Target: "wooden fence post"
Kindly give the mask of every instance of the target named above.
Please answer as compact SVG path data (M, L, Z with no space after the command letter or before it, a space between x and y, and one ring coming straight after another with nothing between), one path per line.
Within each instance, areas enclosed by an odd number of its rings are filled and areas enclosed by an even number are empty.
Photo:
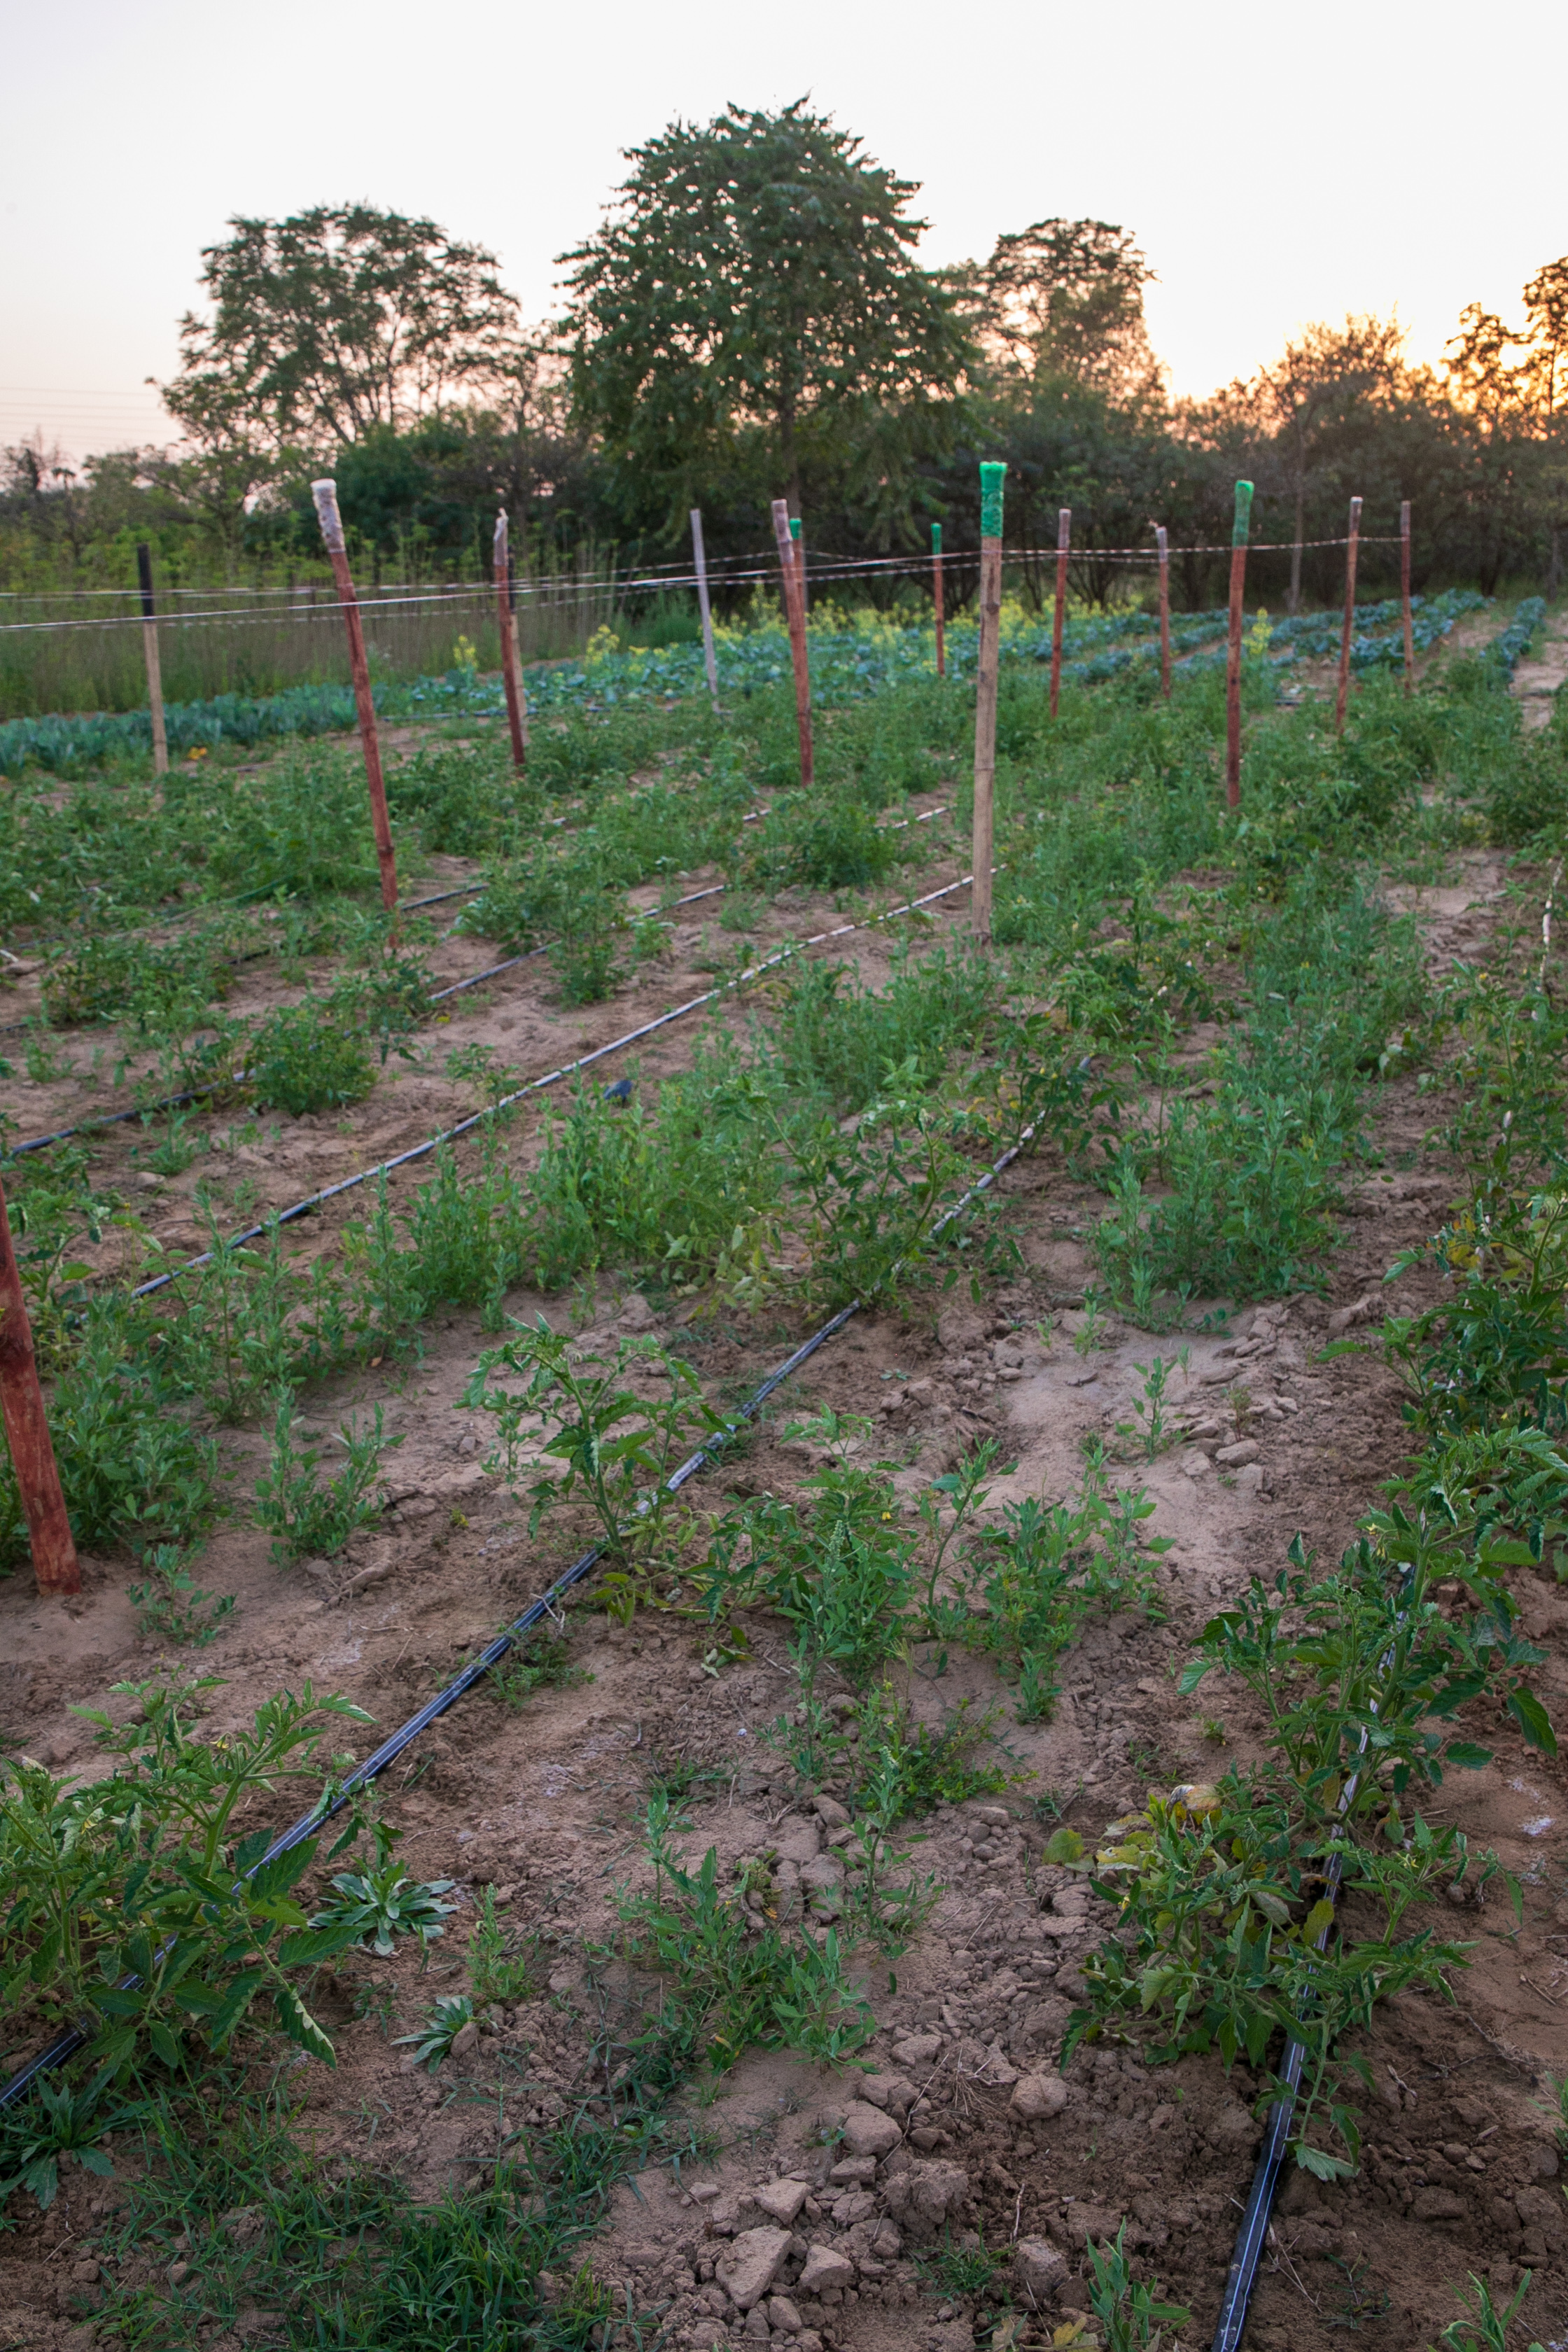
M28 1530L37 1586L40 1594L75 1594L81 1590L80 1572L47 1425L20 1276L11 1235L3 1187L0 1187L0 1410Z
M1005 462L985 462L981 465L981 543L979 589L979 637L976 697L972 866L972 929L977 946L989 947L992 935L994 770L998 683Z
M521 645L517 615L517 589L515 559L509 550L507 559L507 596L510 642L519 681L519 718L523 752L526 759L529 738L527 697L521 676Z
M1414 691L1414 651L1411 599L1411 503L1407 499L1401 503L1401 573L1405 690L1407 696Z
M522 692L512 610L508 520L504 509L498 513L493 538L493 562L503 678L514 767L521 772L526 767L526 741L522 714Z
M332 478L325 478L310 484L324 542L331 561L348 636L353 679L380 872L384 906L389 913L396 909L398 888L373 698L359 605L350 568Z
M1168 700L1172 691L1169 600L1169 571L1167 530L1163 526L1155 526L1158 557L1159 631L1160 636L1162 696Z
M785 608L789 629L795 690L802 787L808 790L814 782L814 770L809 671L801 576L786 500L775 499L771 504L783 580Z
M529 740L521 724L521 678L517 673L517 634L512 624L512 564L505 539L505 508L500 508L491 551L496 567L496 624L500 631L500 680L505 688L505 723L512 735L512 767L526 767L529 762Z
M936 671L939 677L945 675L942 527L939 522L931 525L933 564L933 590Z
M1361 497L1352 497L1350 502L1349 530L1346 557L1345 597L1335 707L1335 732L1342 732L1346 713L1353 625L1360 520L1363 503Z
M1233 808L1240 804L1241 719L1241 657L1245 582L1250 509L1255 487L1249 480L1236 481L1229 596L1226 682L1226 784L1227 803Z
M150 549L145 542L136 548L142 621L142 635L149 696L155 777L161 777L167 773L169 764L163 704L161 682L161 666L152 576Z
M1053 721L1058 715L1071 517L1071 509L1065 508L1058 509L1058 526L1049 698L1049 712Z
M718 686L715 648L706 566L701 511L698 509L690 509L689 519L693 545L706 672L710 696L715 710L718 707Z

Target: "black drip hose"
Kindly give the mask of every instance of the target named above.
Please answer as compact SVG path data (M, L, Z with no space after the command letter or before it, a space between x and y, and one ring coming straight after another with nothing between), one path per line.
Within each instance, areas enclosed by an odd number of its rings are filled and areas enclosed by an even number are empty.
M463 1696L552 1610L558 1599L585 1579L605 1554L601 1543L584 1552L491 1643L350 1774L331 1801L312 1809L273 1840L252 1871L304 1842L343 1809L353 1793L380 1776L411 1744ZM861 1310L863 1302L855 1300L833 1316L765 1377L722 1430L687 1458L665 1482L665 1491L675 1495L699 1472L713 1464L729 1439L753 1418L775 1391ZM98 2028L85 2024L67 2028L0 2087L0 2110L11 2105L44 2077L87 2046ZM934 1240L1017 1159L1037 1130L1032 1122L1011 1148L935 1223L931 1237ZM140 1979L132 1975L120 1980L118 1990L134 1990Z

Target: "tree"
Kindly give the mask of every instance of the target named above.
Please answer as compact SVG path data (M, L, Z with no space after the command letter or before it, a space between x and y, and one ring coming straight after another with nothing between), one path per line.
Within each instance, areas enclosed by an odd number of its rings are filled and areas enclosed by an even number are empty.
M512 364L517 342L517 304L500 284L493 254L453 240L433 222L356 205L315 207L281 221L235 217L229 240L204 250L202 281L213 303L211 317L183 320L181 373L163 391L164 404L198 443L237 449L321 449L351 443L374 426L405 427L455 395L493 383Z
M1147 336L1142 289L1155 278L1130 232L1100 221L1052 218L1000 237L988 262L958 274L963 299L982 348L992 366L1031 380L1067 380L1123 404L1158 395L1161 372Z
M702 128L679 123L626 156L634 167L597 234L564 257L572 290L565 321L575 415L604 439L607 459L658 485L671 530L751 441L799 511L804 473L815 464L834 463L882 403L950 402L969 350L951 293L912 258L923 226L906 210L917 189L861 155L861 142L800 101L776 114L731 109Z

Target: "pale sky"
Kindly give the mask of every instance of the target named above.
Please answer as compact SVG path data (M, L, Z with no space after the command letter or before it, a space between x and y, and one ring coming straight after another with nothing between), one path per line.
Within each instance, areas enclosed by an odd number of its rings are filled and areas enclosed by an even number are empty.
M1417 357L1436 358L1469 299L1516 316L1523 279L1568 247L1568 189L1561 116L1568 20L1562 0L1520 0L1507 9L1321 0L1313 8L1222 0L1129 0L1114 9L1002 0L973 9L921 0L896 8L862 0L599 0L597 6L277 0L246 9L177 0L58 0L45 17L10 5L0 186L0 441L41 428L74 453L173 435L143 378L174 372L177 317L195 300L198 256L234 212L280 215L315 203L359 199L433 217L455 235L491 247L530 320L550 310L558 254L593 229L628 147L679 116L703 121L729 102L772 108L807 92L884 163L921 184L929 262L985 255L997 234L1052 215L1100 217L1133 230L1161 278L1147 298L1152 335L1177 393L1202 393L1265 360L1304 320L1398 307Z

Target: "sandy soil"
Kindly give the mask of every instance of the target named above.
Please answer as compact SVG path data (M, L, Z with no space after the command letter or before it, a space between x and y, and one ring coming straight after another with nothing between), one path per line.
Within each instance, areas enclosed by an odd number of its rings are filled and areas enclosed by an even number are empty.
M1275 1300L1192 1342L1182 1446L1119 1475L1153 1496L1166 1622L1100 1622L1063 1663L1064 1700L1045 1726L1006 1725L1007 1794L935 1814L915 1852L944 1890L913 1950L861 1976L879 2022L869 2075L754 2054L726 2077L705 2116L714 2152L702 2177L647 2174L622 2191L593 2259L599 2275L657 2307L680 2352L732 2339L822 2352L967 2352L990 2318L983 2300L945 2296L920 2266L935 2246L976 2233L1002 2257L1035 2342L1083 2304L1083 2243L1128 2220L1128 2244L1196 2315L1184 2345L1207 2340L1259 2136L1251 2076L1203 2060L1156 2072L1117 2047L1080 2055L1058 2082L1053 2058L1087 1952L1111 1915L1042 1859L1053 1800L1089 1840L1152 1782L1196 1778L1261 1735L1246 1702L1215 1684L1183 1702L1170 1671L1212 1609L1279 1564L1294 1532L1332 1555L1406 1451L1394 1381L1371 1359L1318 1360L1330 1313L1377 1296L1391 1257L1436 1223L1453 1179L1421 1146L1434 1111L1411 1083L1381 1098L1384 1168L1355 1187L1328 1299ZM462 2094L504 2085L510 2119L550 2116L595 2089L637 1990L584 1954L613 1927L616 1884L640 1882L633 1818L654 1767L700 1765L688 1850L800 1866L833 1843L834 1809L798 1801L766 1734L791 1691L775 1630L758 1619L749 1657L724 1664L677 1618L618 1625L589 1608L572 1619L571 1656L588 1679L512 1709L478 1693L417 1746L385 1793L418 1875L457 1877L465 1907L428 1978L408 1958L372 1970L392 1991L393 2021L353 2018L353 1967L325 1985L320 2005L341 2046L337 2074L300 2068L301 2123L322 2151L373 2146L424 2195L478 2177L496 2151L495 2113ZM1526 2263L1539 2273L1528 2316L1543 2343L1568 2333L1568 2220L1540 2084L1568 2066L1568 1919L1563 1773L1487 1727L1495 1764L1445 1785L1446 1814L1522 1877L1524 1923L1496 1898L1433 1922L1475 1944L1454 2003L1401 1997L1363 2042L1373 2074L1363 2174L1337 2189L1294 2178L1276 2214L1247 2342L1273 2352L1328 2352L1352 2322L1399 2352L1435 2336L1468 2268L1507 2286ZM256 1529L221 1529L200 1574L239 1608L200 1664L226 1677L209 1720L220 1733L279 1685L342 1690L390 1728L567 1563L588 1528L566 1517L528 1540L525 1511L480 1465L482 1433L459 1401L483 1338L472 1315L439 1318L412 1370L343 1381L309 1403L322 1429L351 1405L381 1402L396 1434L394 1507L331 1570L279 1571ZM991 1501L1077 1487L1083 1434L1113 1433L1156 1341L1112 1325L1088 1353L1072 1344L1098 1198L1047 1153L1016 1166L1001 1184L1026 1272L976 1306L956 1294L910 1319L864 1315L819 1354L704 1497L794 1489L808 1465L784 1426L818 1402L878 1415L911 1488L994 1433L1013 1465ZM87 1728L70 1711L161 1663L134 1635L123 1561L95 1561L79 1603L43 1605L17 1576L0 1585L0 1728L62 1771L89 1766ZM434 1991L452 1988L473 1901L486 1885L548 1955L548 1984L431 2080L391 2042ZM99 2283L77 2273L79 2246L111 2185L0 2238L0 2344L82 2347ZM414 1139L455 1106L426 1074L382 1089L352 1123L297 1121L245 1150L255 1201L270 1202ZM678 936L670 968L614 1004L563 1018L528 966L449 1033L493 1041L526 1069L700 982L700 924ZM604 1288L584 1336L657 1328L691 1353L710 1388L731 1394L784 1353L784 1332L670 1324L638 1293ZM1502 874L1479 853L1448 890L1404 894L1423 915L1435 969L1483 945ZM919 1648L903 1671L921 1717L1003 1695L984 1664ZM1568 1595L1531 1582L1525 1629L1554 1649L1542 1696L1568 1714ZM165 1238L189 1234L183 1178L156 1209ZM206 2352L267 2339L267 2315L252 2312ZM779 931L817 929L821 908L773 908ZM679 1034L644 1060L650 1075L685 1058ZM563 1318L563 1302L516 1297L511 1309ZM1244 1427L1226 1402L1239 1379L1251 1393ZM233 1441L241 1483L260 1441ZM887 947L855 943L869 975Z

